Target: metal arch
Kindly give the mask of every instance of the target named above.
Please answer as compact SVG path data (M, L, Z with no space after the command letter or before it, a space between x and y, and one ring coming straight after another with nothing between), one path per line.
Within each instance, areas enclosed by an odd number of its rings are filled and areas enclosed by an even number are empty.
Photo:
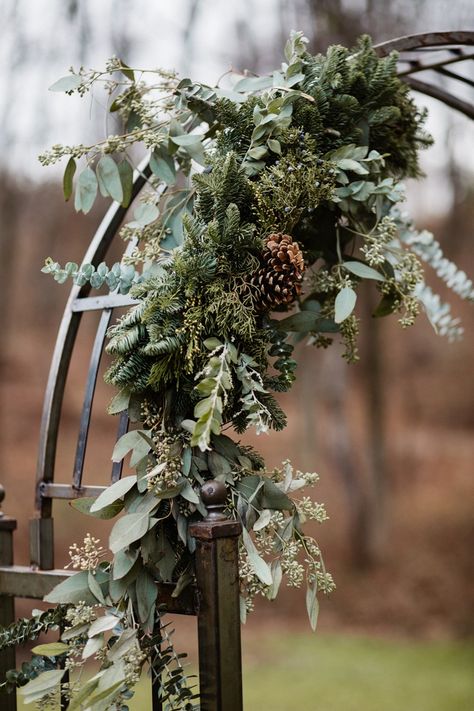
M36 509L42 517L50 517L52 499L41 495L40 486L53 481L59 423L67 375L76 337L83 311L88 309L80 306L82 300L89 302L88 295L92 287L88 283L83 286L73 286L67 302L59 330L51 363L43 406L36 477L37 492ZM104 258L128 209L114 203L106 213L87 250L83 261L97 266ZM132 193L132 200L137 196L150 173L145 161L139 168L135 176ZM111 297L100 297L98 304L99 308L109 308L130 303L130 299L123 298Z
M392 51L396 51L400 53L408 51L444 46L459 45L474 45L474 31L445 31L447 32L422 33L396 38L376 45L375 49L380 56L385 56Z
M423 33L394 39L377 45L375 49L379 56L387 56L390 52L395 51L399 52L398 67L398 75L414 90L430 96L459 111L474 120L474 103L462 96L458 96L454 90L443 85L438 79L446 77L462 86L472 88L474 82L469 78L452 70L452 65L459 65L474 58L474 31L449 31L447 32ZM421 79L416 78L412 75L425 73ZM435 77L428 74L435 72ZM450 69L445 68L450 65Z

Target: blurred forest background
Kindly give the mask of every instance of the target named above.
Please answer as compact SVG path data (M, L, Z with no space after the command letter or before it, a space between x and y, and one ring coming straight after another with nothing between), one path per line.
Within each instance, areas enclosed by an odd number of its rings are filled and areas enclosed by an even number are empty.
M403 34L448 29L471 29L474 25L473 6L469 0L242 0L238 4L211 0L175 0L171 3L117 0L0 0L2 39L0 46L0 365L1 371L0 480L6 487L5 513L18 518L16 563L28 563L27 520L32 515L36 452L43 394L55 337L68 291L40 273L45 256L79 262L106 207L105 202L88 216L76 215L71 204L63 204L58 171L40 168L35 155L52 143L82 142L103 135L105 129L101 103L48 93L47 88L71 65L100 66L114 53L131 66L162 66L210 83L230 67L265 72L281 63L283 44L292 27L308 34L312 52L323 51L331 43L351 44L360 33L369 32L377 43ZM321 478L316 498L325 502L331 519L316 532L339 589L321 606L321 630L434 640L468 638L474 634L472 556L474 524L472 513L474 443L473 368L474 321L467 305L448 295L454 312L462 318L466 332L463 342L452 344L435 335L423 314L413 329L403 332L396 322L371 321L369 294L358 315L362 316L360 364L347 366L336 345L326 351L300 346L296 387L281 400L290 420L285 432L253 440L272 467L288 456L299 469L319 471ZM473 275L472 227L474 222L474 128L466 118L420 95L416 99L431 110L429 126L437 143L422 158L427 180L408 186L408 205L419 226L433 230L448 256ZM58 482L70 479L90 346L95 330L95 316L86 314L63 410L61 449L55 471ZM111 391L99 387L86 468L86 483L106 483L116 422L104 413ZM303 592L284 589L279 602L259 605L260 614L249 621L250 628L306 629ZM58 567L66 561L67 547L92 525L66 506L58 505L55 516Z

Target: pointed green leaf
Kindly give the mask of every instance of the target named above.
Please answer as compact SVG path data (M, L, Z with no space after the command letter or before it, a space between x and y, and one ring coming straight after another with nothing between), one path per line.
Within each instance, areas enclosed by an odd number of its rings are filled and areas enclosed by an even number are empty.
M104 507L98 511L91 512L91 508L96 500L96 497L83 497L81 498L69 501L69 505L73 508L84 514L92 516L99 519L110 519L116 516L123 508L123 501L119 500L109 505Z
M123 199L123 192L119 170L116 163L111 156L105 155L100 158L96 170L100 190L102 195L105 197L109 196L116 201L121 203Z
M243 542L248 554L249 561L257 577L266 585L271 585L273 580L270 568L264 559L260 557L253 541L249 533L244 527L242 532L243 538Z
M124 390L119 391L112 400L108 407L108 414L114 415L122 412L127 409L129 404L131 395L131 391L127 389L122 389Z
M32 701L38 700L47 693L55 688L60 682L65 673L64 669L60 670L51 670L43 672L37 677L31 680L24 686L19 689L19 694L25 697L25 703L29 703Z
M122 207L128 207L131 201L133 189L133 169L128 160L124 159L117 166L120 178L122 189L123 194L123 198L121 203Z
M347 269L352 273L359 277L368 279L372 279L380 281L384 281L385 277L380 273L371 267L361 262L353 261L343 262L343 267Z
M120 622L119 618L113 615L105 615L97 619L92 622L90 626L88 631L88 635L90 638L112 629Z
M338 294L335 301L335 315L334 319L337 324L342 323L345 319L349 317L355 307L357 296L354 290L349 287L344 287Z
M132 69L124 62L120 60L121 65L120 69L123 74L127 78L131 81L135 81L134 73Z
M103 635L99 635L94 637L89 638L83 649L82 654L82 659L87 659L92 656L96 654L103 648L104 644L104 639Z
M69 74L59 79L55 82L49 87L49 91L56 92L71 92L78 88L81 85L82 81L81 77L75 74Z
M316 629L319 611L319 603L317 597L317 587L315 583L308 585L306 593L306 605L308 616L312 630L315 631Z
M110 549L114 554L144 536L148 529L149 521L149 514L145 513L133 513L125 515L116 522L110 534L109 543Z
M76 211L81 211L85 214L89 212L93 205L97 194L98 182L94 172L90 167L86 167L79 175L76 186L75 199L75 207Z
M32 653L43 656L58 656L70 650L69 645L61 642L51 642L53 643L41 644L36 646L31 649Z
M123 478L108 487L99 495L90 509L90 512L93 513L113 503L118 499L122 498L136 483L137 479L136 475L132 475Z
M125 549L118 551L114 558L113 565L113 580L117 580L123 578L131 569L137 560L139 552L137 548L132 550L128 549Z
M68 201L72 195L73 187L73 178L76 171L76 160L72 157L68 160L63 177L63 192L65 200Z
M150 158L150 167L153 173L168 185L171 186L176 183L176 171L173 157L169 155L163 147L157 147L153 152Z
M136 589L138 613L141 622L146 622L149 616L150 611L156 600L158 591L157 585L150 574L144 569L140 573L136 581Z
M140 204L134 211L134 220L131 224L135 226L136 225L143 227L155 221L159 215L159 211L156 205L150 204Z

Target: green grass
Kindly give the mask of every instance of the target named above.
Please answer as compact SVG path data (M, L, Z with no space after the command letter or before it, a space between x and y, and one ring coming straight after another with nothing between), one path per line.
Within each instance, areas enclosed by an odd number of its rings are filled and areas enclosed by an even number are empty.
M244 695L244 711L474 711L474 643L430 643L398 642L343 636L314 636L302 635L263 635L245 642ZM132 711L148 711L151 707L148 684L141 683L130 707Z

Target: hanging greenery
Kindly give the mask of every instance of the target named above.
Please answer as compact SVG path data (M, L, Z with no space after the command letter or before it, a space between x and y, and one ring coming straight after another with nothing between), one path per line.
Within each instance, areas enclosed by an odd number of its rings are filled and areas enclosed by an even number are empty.
M418 255L434 267L462 297L472 298L472 283L441 256L438 244L415 230L396 208L403 199L402 178L419 176L418 151L432 142L423 129L426 114L415 106L408 89L396 76L396 55L378 59L367 36L353 49L331 46L325 55L310 56L303 33L291 33L282 67L268 76L229 76L231 88L211 87L163 71L132 68L113 57L103 71L73 70L50 89L83 95L104 85L109 95L108 112L120 116L125 130L91 146L55 146L39 158L45 166L67 157L63 195L74 200L76 210L89 212L99 192L127 207L131 201L133 173L132 148L138 144L148 152L150 177L121 235L134 244L122 264L93 266L47 260L44 270L56 279L129 293L137 302L110 330L107 351L114 357L105 379L119 390L110 407L111 415L126 411L137 427L117 441L112 459L119 462L127 456L136 472L108 487L96 500L78 500L72 505L90 515L109 519L121 513L111 531L107 553L91 535L71 549L72 565L79 571L52 591L47 600L67 607L61 644L41 646L35 654L65 660L66 669L75 669L91 656L101 661L101 670L85 684L61 684L72 708L124 709L143 668L151 663L165 675L161 691L165 709L194 709L199 704L164 628L157 625L159 610L155 581L176 583L176 595L193 581L194 540L188 533L189 525L205 515L199 487L211 477L227 484L227 513L244 524L240 550L241 613L244 620L258 594L274 600L281 584L305 588L310 626L317 627L318 593L330 593L335 584L325 568L317 542L304 532L306 521L326 521L326 510L303 491L317 482L317 474L295 471L289 462L270 472L258 453L228 435L255 428L258 433L285 427L286 417L274 394L288 390L295 379L294 340L301 337L322 348L342 338L347 360L357 361L357 299L360 286L368 280L381 298L373 316L396 314L403 328L412 324L422 306L443 333L456 338L460 328L426 287ZM41 709L57 692L64 670L34 669L22 691L27 701L41 700Z

